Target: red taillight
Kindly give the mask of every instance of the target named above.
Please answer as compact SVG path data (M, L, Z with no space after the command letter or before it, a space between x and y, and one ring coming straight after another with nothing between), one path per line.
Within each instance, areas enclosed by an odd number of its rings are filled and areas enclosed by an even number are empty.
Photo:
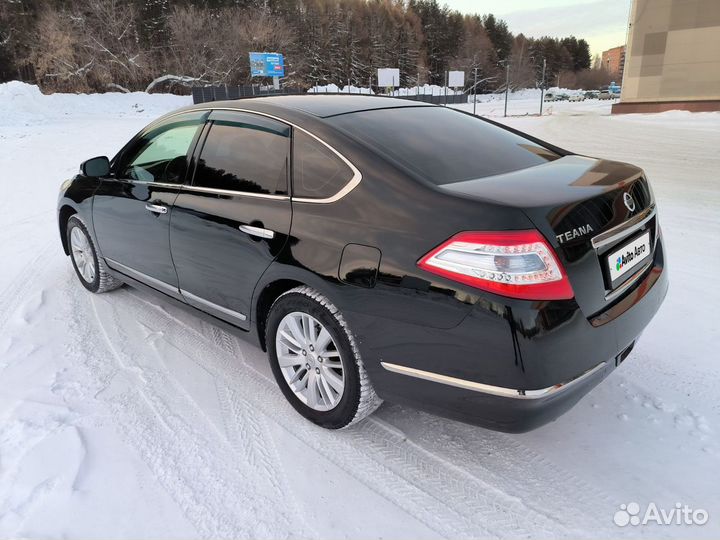
M537 230L484 232L463 232L456 235L420 259L418 266L426 271L475 287L501 295L528 300L556 300L573 298L574 294L566 274L552 248Z

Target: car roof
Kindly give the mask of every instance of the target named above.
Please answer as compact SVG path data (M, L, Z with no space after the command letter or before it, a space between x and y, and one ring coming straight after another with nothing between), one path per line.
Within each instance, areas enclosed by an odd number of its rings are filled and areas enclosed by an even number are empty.
M389 97L351 94L346 95L340 94L327 95L321 94L306 94L304 95L289 95L246 98L238 100L217 101L209 102L190 107L186 110L192 110L196 108L220 108L254 110L265 113L270 108L278 112L283 109L308 114L320 118L324 118L361 111L394 108L432 106L431 104L412 100L406 100Z

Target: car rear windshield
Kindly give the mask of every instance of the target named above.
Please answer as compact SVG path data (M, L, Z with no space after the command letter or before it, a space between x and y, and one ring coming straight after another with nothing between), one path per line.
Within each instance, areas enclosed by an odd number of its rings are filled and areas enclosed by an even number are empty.
M559 158L558 154L525 138L475 117L442 107L405 107L390 109L379 109L339 115L328 119L331 123L385 156L437 185L441 185L500 174L535 166Z

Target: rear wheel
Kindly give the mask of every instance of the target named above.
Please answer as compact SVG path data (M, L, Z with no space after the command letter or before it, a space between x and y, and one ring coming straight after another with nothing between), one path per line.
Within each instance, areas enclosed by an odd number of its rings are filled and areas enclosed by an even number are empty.
M339 311L329 300L309 287L299 287L282 294L271 307L266 326L266 337L273 373L285 396L298 412L318 425L332 429L343 428L361 420L374 411L382 402L374 391L367 375L353 336Z
M73 266L80 281L85 288L94 293L106 292L122 286L122 282L118 280L108 273L105 263L98 257L96 248L85 224L80 217L74 215L69 218L66 229L67 241Z

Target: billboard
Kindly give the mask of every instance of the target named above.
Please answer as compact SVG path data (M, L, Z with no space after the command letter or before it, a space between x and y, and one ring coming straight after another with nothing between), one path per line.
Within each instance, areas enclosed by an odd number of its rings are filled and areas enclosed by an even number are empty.
M449 71L448 76L448 86L452 88L463 87L465 83L465 75L464 71Z
M284 64L284 58L282 54L276 53L250 52L249 55L251 76L285 77Z
M378 76L378 87L396 87L400 85L400 72L399 68L380 68L377 70Z

